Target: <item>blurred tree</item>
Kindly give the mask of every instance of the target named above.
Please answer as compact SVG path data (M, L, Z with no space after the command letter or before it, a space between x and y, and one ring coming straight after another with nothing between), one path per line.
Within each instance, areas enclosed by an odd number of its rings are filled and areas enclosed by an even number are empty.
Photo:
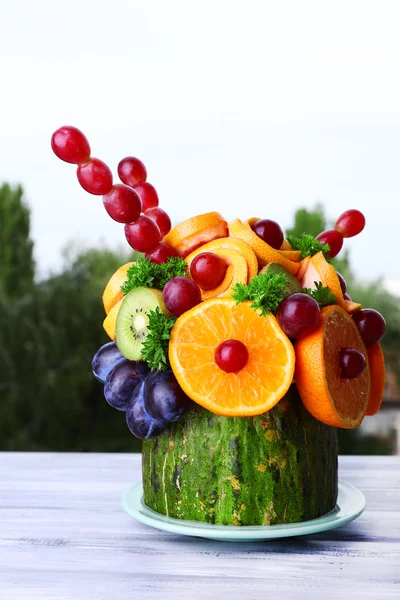
M23 191L21 186L13 188L5 184L0 187L0 292L10 297L19 297L29 291L33 284L35 267L33 257L33 243L30 237L30 210L23 199Z
M324 230L326 226L326 221L322 204L318 203L311 211L303 208L296 211L294 218L294 224L292 228L287 230L287 235L293 235L298 237L305 233L316 236Z

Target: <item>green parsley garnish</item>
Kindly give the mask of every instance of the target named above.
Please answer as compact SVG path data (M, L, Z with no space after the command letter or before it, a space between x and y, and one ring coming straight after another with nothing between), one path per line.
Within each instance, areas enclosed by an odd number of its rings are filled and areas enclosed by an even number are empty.
M268 271L254 277L248 285L237 283L234 288L232 297L238 304L247 300L252 301L251 307L255 310L260 310L262 315L265 316L270 312L275 314L281 301L288 295L285 289L288 280L284 274L274 274Z
M288 241L294 250L298 250L301 251L301 258L303 259L308 256L312 256L322 251L326 258L326 253L330 251L330 246L327 244L323 244L320 242L313 236L309 234L304 233L299 237L288 235L287 238Z
M322 282L315 282L316 288L312 290L309 288L304 289L303 292L307 294L316 300L320 306L322 308L329 305L338 304L335 296L328 287L322 285Z
M141 351L142 357L148 364L151 369L155 369L161 371L168 369L170 366L168 356L168 349L171 330L177 319L176 317L170 317L160 311L159 306L155 309L148 312L147 336L142 345Z
M150 287L162 290L169 280L177 276L188 276L187 264L181 257L170 257L167 262L160 264L153 263L148 259L143 257L139 257L136 262L127 270L127 279L121 287L122 292L126 294L133 289L139 287Z

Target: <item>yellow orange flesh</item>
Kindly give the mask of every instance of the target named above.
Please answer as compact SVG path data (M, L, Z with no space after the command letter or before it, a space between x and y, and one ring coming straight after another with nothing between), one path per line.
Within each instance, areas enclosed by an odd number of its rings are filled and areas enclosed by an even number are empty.
M172 369L180 385L187 395L200 405L217 414L228 416L251 416L263 413L273 407L284 395L292 382L294 369L294 350L290 341L280 328L274 316L270 314L266 317L261 316L253 310L248 302L237 305L231 298L216 298L202 303L179 317L172 330L169 351L169 357ZM245 367L237 373L227 373L218 366L214 359L215 352L219 344L230 339L238 340L245 344L249 353L249 360Z
M116 341L116 322L119 310L123 300L123 298L116 303L112 308L105 319L104 318L103 327L111 340Z
M112 276L108 282L104 290L102 298L104 307L106 314L108 314L115 304L116 304L123 298L123 294L121 290L121 287L127 278L127 272L130 267L135 263L129 262L120 267Z

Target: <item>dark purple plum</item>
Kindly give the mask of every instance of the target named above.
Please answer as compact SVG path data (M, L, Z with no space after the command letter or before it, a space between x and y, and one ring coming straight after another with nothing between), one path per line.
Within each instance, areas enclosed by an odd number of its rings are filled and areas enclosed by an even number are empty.
M105 381L104 390L104 395L106 400L112 407L122 411L126 411L130 399L137 384L144 380L150 369L145 362L141 361L136 362L123 359L109 373Z
M161 434L167 425L165 422L161 422L154 419L148 414L144 407L144 397L146 382L146 380L142 380L135 388L131 396L126 413L126 421L129 429L134 436L140 439L154 438Z
M117 347L115 342L109 342L101 347L94 356L92 362L92 370L95 377L103 384L108 374L115 366L119 362L124 359L124 357Z
M171 422L176 421L182 416L189 406L191 401L181 388L171 370L165 371L152 371L147 375L144 396L144 405L147 412L154 418L159 421Z

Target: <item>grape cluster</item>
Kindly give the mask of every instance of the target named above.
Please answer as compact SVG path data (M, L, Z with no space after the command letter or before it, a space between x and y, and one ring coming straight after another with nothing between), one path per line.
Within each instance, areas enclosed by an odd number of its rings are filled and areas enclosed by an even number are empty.
M147 181L147 172L144 164L136 157L127 157L122 159L118 165L118 174L122 184L113 184L113 177L110 168L100 159L91 156L91 150L88 140L82 132L73 126L63 126L55 131L52 136L51 143L52 148L57 157L66 162L77 165L77 178L82 187L90 194L103 196L103 204L110 217L116 221L125 225L125 235L128 242L133 249L139 252L144 252L148 258L154 262L166 262L169 257L177 255L175 250L160 240L171 230L171 220L167 213L158 206L159 200L157 192L153 185Z
M126 413L126 422L131 432L140 439L152 438L161 434L171 422L177 421L189 407L191 401L180 387L171 370L163 371L151 371L144 361L128 361L119 351L115 342L111 342L101 347L95 355L92 362L92 369L95 376L100 382L104 383L104 393L106 401L114 408Z

